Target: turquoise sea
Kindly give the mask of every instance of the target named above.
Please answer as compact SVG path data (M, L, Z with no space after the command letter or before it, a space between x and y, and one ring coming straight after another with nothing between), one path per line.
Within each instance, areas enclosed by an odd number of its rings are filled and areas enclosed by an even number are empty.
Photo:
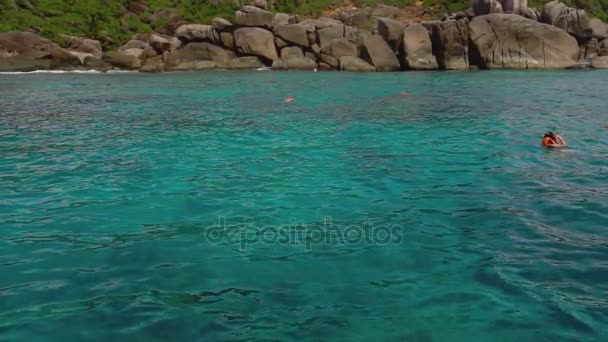
M255 71L157 74L50 74L0 75L0 341L288 341L608 341L608 75L607 71L382 73L372 74L274 72ZM562 133L571 147L552 151L540 147L542 135L549 130Z

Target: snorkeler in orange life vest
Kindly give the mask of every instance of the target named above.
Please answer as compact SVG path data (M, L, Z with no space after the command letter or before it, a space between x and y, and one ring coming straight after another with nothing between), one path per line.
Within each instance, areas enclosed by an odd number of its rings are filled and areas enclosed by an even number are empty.
M565 147L567 146L567 142L558 134L554 134L553 132L549 132L544 135L544 137L542 143L543 147Z

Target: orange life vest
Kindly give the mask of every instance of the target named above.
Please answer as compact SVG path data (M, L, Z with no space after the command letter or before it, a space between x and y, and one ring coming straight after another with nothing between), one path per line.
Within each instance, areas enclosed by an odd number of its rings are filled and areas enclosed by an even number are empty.
M542 142L543 146L557 145L556 144L558 143L555 140L549 137L545 137Z

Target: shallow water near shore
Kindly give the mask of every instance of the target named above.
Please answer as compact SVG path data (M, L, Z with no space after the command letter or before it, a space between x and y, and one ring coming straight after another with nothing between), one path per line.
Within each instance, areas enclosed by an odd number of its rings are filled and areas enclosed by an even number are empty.
M608 339L608 118L606 95L608 72L557 71L439 72L369 74L276 72L161 73L157 74L58 74L0 75L0 340L47 341L80 340L227 340L516 341L599 341ZM539 148L544 131L561 132L571 146L563 151Z

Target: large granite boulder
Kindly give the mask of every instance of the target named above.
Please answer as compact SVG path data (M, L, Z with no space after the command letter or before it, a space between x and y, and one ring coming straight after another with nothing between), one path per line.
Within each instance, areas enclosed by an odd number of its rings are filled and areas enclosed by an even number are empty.
M567 68L575 64L579 53L579 49L576 39L569 35L564 31L553 26L537 22L514 14L492 14L476 17L470 22L470 35L473 52L480 59L476 61L481 68L496 69L544 69Z
M233 30L234 26L231 22L227 20L222 18L217 17L213 19L211 24L217 31L222 32L228 32Z
M107 63L115 67L123 69L137 69L142 66L141 59L138 57L132 55L128 55L120 52L110 51L103 54L102 60Z
M100 59L92 57L88 57L84 59L84 63L85 68L90 69L92 69L100 71L106 71L112 69L112 65Z
M599 54L600 56L604 56L608 55L608 38L603 40L599 43Z
M331 56L337 59L344 56L354 56L354 57L358 56L358 51L356 45L345 38L338 38L340 39L335 39L327 43L321 47L321 53L327 55Z
M271 31L256 27L247 27L243 28L240 28L234 31L235 46L238 53L245 55L254 55L262 57L269 61L274 61L279 59L278 57L274 40L274 36Z
M31 32L9 32L7 33L0 33L0 68L4 71L30 71L40 69L73 69L79 67L84 60L84 56L77 56L83 52L67 50L54 43Z
M374 65L377 71L394 71L400 69L400 64L396 56L385 40L380 35L372 35L363 41L361 53L362 58L371 64Z
M215 27L211 25L190 24L188 25L183 25L178 28L175 33L175 36L184 42L210 42L216 44L220 43L220 37L219 33Z
M361 29L349 26L345 26L344 29L345 29L344 33L344 37L350 41L354 43L356 43L360 34Z
M250 0L251 5L252 5L258 8L266 10L267 8L268 10L268 4L266 0Z
M517 13L520 10L527 8L527 0L499 0L502 6L503 11L508 12L513 12Z
M319 46L316 31L313 29L309 29L307 30L309 41L309 43L311 47L315 45Z
M332 69L338 69L339 67L339 62L338 58L336 58L330 55L327 55L322 53L318 55L318 57L322 63L329 65Z
M323 62L319 62L317 69L317 71L334 71L334 68L333 68L329 65Z
M598 69L608 69L608 56L600 56L592 59L591 58L590 64L591 68Z
M282 49L280 54L281 59L286 59L293 58L304 57L304 53L302 49L299 47L294 46L290 46Z
M139 71L145 73L159 73L165 71L165 67L164 63L156 61L148 63L147 63L140 68Z
M315 53L307 51L305 51L304 54L304 56L309 58L315 61L315 62L319 62L319 58L318 57Z
M0 72L28 72L38 70L47 70L51 68L51 59L33 59L11 58L0 58Z
M431 37L435 56L440 69L447 70L461 70L469 68L468 47L469 38L467 20L462 18L461 20L441 22L427 22L423 25L432 31Z
M306 27L308 31L310 45L317 44L320 46L334 39L345 37L346 26L341 22L330 18L322 17L315 19L306 19L298 23Z
M158 56L156 57L147 59L145 63L139 70L140 72L153 73L157 73L165 71L165 64L163 60L162 61L162 56Z
M180 71L203 70L209 70L218 68L219 66L217 62L209 60L201 60L197 61L191 61L181 62L174 65L169 70L176 71Z
M381 5L377 5L372 7L364 7L360 8L354 7L346 7L337 10L339 11L333 16L343 22L344 24L368 30L374 29L377 24L377 19L381 18L398 19L399 16L403 14L403 10L393 6ZM415 14L423 15L428 14L424 9Z
M24 59L37 59L50 57L53 51L59 47L58 45L47 39L43 38L32 32L9 32L5 33L0 33L0 58L14 58L18 57Z
M247 56L245 57L239 57L232 60L228 63L225 67L229 69L255 69L264 67L264 65L257 56Z
M593 38L587 41L586 41L581 44L579 44L579 52L578 59L579 61L583 60L587 60L598 56L600 49L598 40L595 38Z
M503 9L502 4L497 0L473 0L473 9L475 16L478 16L493 13L502 13Z
M221 44L226 48L230 50L234 50L234 36L232 32L221 32L220 35L221 40Z
M345 30L343 24L339 22L335 21L323 20L318 20L316 28L317 42L320 47L334 39L343 38Z
M541 14L541 21L548 24L561 28L577 38L583 40L591 38L593 33L589 22L589 18L584 10L575 9L567 6L558 0L555 0L544 4Z
M307 57L292 57L285 59L280 59L273 62L272 68L278 70L315 70L317 67L317 63L313 60Z
M377 18L377 31L380 36L385 40L394 51L398 51L397 50L401 42L404 26L405 28L405 23L395 20L387 18Z
M233 52L217 45L206 42L193 42L195 43L190 43L175 52L175 58L179 63L186 62L206 60L215 62L219 65L224 65L237 56Z
M296 24L296 18L292 15L287 14L283 13L276 13L273 19L273 27L280 25Z
M151 32L146 33L139 33L134 35L131 40L119 49L119 52L129 49L140 49L145 50L154 49L159 55L166 51L173 51L177 49L182 45L182 41L175 37L167 36Z
M289 46L289 43L288 43L284 40L279 37L276 37L275 35L275 45L278 50L279 50L287 46Z
M64 35L59 35L66 43L68 49L84 53L88 53L92 54L96 58L102 58L102 47L100 41L96 40L80 37Z
M368 37L372 36L372 33L366 30L362 29L358 29L356 33L356 36L353 42L354 42L359 50L361 50L362 45L363 47L363 43Z
M151 48L154 49L157 53L161 54L165 51L172 51L176 49L181 46L181 42L179 39L163 37L163 36L155 34L149 34L147 37L147 41ZM177 40L177 44L175 41L171 41L174 39Z
M144 50L148 45L148 43L144 41L136 39L131 39L133 40L130 40L122 46L119 50L119 51L123 50L132 49L139 49Z
M85 59L81 60L76 54L70 53L71 52L62 48L54 49L51 55L51 68L56 69L73 69L73 67L77 67L81 65L84 60Z
M253 6L243 6L240 10L236 11L235 16L235 24L239 26L243 26L260 27L271 29L273 24L274 15L270 12L264 10Z
M433 54L431 38L430 34L426 28L420 24L416 23L410 23L405 28L403 32L402 53L403 64L406 69L417 70L434 70L438 68L436 57Z
M146 49L142 49L132 48L130 49L123 49L119 51L118 52L123 55L130 56L138 58L141 58L145 50Z
M376 71L376 68L365 61L357 57L348 56L344 56L339 59L340 71L364 72L372 72Z
M343 10L338 12L334 17L347 25L352 26L359 28L369 29L373 27L374 24L371 17L371 11L367 8L362 9L350 10Z
M163 48L167 48L169 50L170 44L168 43L164 46L160 46L158 51L152 47L149 43L138 39L132 39L124 45L118 50L119 53L140 58L145 60L150 57L155 57L164 52Z
M279 37L285 41L302 47L308 47L310 44L308 37L307 27L303 25L295 24L287 24L285 25L278 25L274 27L274 33Z
M148 46L143 50L142 57L144 60L150 58L156 57L160 55L160 53L150 46Z
M607 38L608 38L608 24L604 23L604 22L597 18L591 18L589 21L589 26L592 32L592 37L597 39L600 40Z

